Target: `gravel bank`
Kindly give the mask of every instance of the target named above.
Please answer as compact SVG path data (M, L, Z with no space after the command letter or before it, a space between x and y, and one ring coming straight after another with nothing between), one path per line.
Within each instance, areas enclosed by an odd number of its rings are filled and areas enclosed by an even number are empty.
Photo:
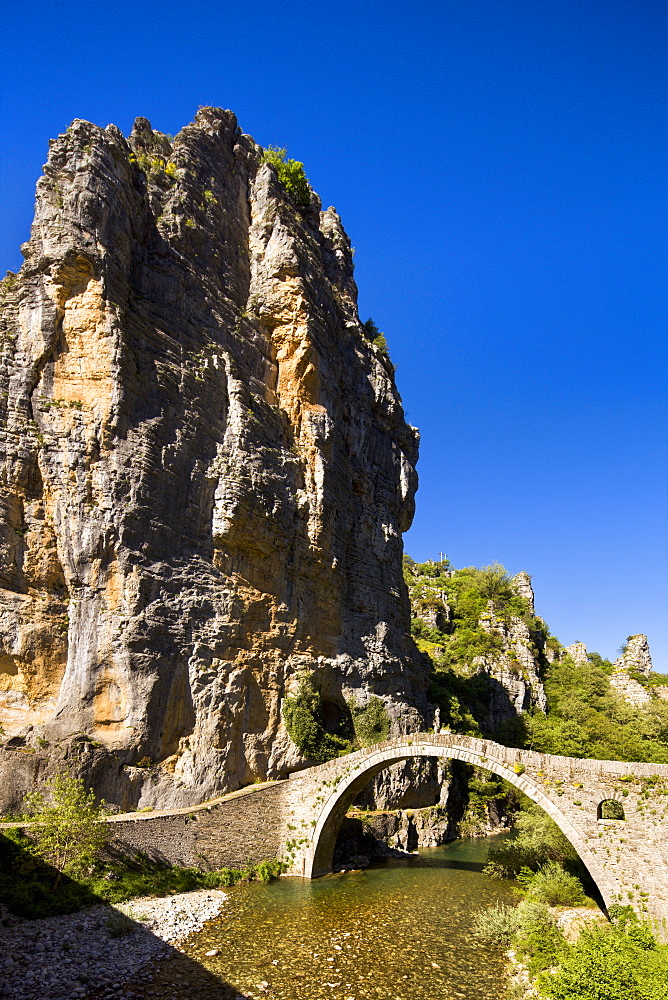
M21 921L9 926L0 926L0 996L9 1000L82 1000L86 998L124 1000L137 1000L137 984L149 985L152 977L150 963L178 954L172 943L182 941L219 913L228 897L220 890L203 890L162 898L140 898L114 907L96 906L74 914L32 921Z

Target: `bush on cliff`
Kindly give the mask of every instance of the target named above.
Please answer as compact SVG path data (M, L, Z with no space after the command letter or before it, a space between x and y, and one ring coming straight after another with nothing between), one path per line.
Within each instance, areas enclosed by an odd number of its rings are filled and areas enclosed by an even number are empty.
M365 706L361 706L352 698L348 704L351 713L353 726L357 743L364 748L388 739L390 731L390 719L383 703L378 697L373 696Z
M309 675L305 672L299 678L297 695L285 697L282 711L283 717L289 736L305 757L316 763L322 763L351 751L352 745L350 741L338 735L326 732L322 724L322 701L320 693L314 689Z
M377 348L378 348L388 361L390 360L389 353L389 349L386 337L380 330L372 318L369 318L362 324L364 329L366 338Z
M310 187L304 171L303 163L292 159L287 159L287 149L270 146L264 151L263 161L271 164L275 167L279 180L287 192L297 204L304 207L310 205Z
M419 563L406 556L404 560L404 576L410 595L413 611L411 631L420 649L429 655L433 665L429 699L440 708L441 722L455 731L478 735L493 735L486 731L489 714L490 689L488 677L481 670L482 660L493 661L503 649L503 639L496 630L490 628L487 616L492 604L494 617L506 623L518 618L526 624L536 652L548 641L549 631L545 623L532 612L529 602L515 588L512 579L501 564L495 563L480 568L470 567L452 571L448 561ZM521 725L505 727L511 731L498 734L503 741L522 742L526 728Z

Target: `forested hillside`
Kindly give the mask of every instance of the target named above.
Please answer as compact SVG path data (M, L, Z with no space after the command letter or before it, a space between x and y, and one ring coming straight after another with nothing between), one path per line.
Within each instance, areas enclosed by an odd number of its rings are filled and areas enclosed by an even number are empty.
M524 572L513 579L500 564L453 569L447 561L418 563L404 556L404 574L412 604L412 632L419 649L432 661L430 699L439 709L438 721L455 731L492 737L503 743L551 753L593 758L668 762L668 677L626 664L624 645L615 664L578 643L566 648L552 635L546 622L535 613L530 579ZM490 712L490 702L502 703L500 687L506 692L506 711ZM631 683L642 694L633 701L622 693ZM518 688L523 697L518 705Z

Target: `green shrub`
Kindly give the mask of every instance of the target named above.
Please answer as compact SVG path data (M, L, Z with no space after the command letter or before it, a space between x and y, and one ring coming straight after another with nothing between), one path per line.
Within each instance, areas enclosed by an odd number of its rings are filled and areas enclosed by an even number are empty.
M297 695L285 697L282 713L288 734L304 756L317 763L322 763L348 752L352 749L351 743L338 735L326 732L322 726L321 717L322 703L320 693L314 690L310 677L306 672L300 676Z
M145 151L138 153L130 152L129 161L145 174L149 178L154 180L167 178L171 182L175 181L177 174L176 165L169 161L159 152L151 152Z
M552 972L544 972L538 979L540 996L552 1000L668 1000L668 948L655 946L648 948L645 941L639 943L618 927L585 929L575 944L561 955L559 968Z
M555 964L566 945L565 939L558 929L553 915L545 904L532 900L525 900L515 908L501 903L479 912L473 920L472 934L476 939L488 945L504 948L512 945L521 959L525 962L532 975Z
M579 906L586 905L587 901L583 888L579 880L569 873L556 861L549 861L539 867L535 873L525 866L518 874L517 878L523 893L528 899L551 906Z
M584 869L575 850L557 825L541 808L534 804L530 804L519 813L515 823L517 836L492 845L488 853L489 863L484 872L498 876L501 872L508 877L516 876L524 867L536 871L549 861L560 862L579 874Z
M285 864L277 860L266 860L258 864L255 869L255 873L258 880L267 883L280 876L285 870Z
M557 927L555 918L546 904L533 900L526 899L517 907L517 930L513 943L519 958L525 962L531 976L539 972L555 965L566 947L566 941Z
M378 348L388 361L390 362L389 349L386 337L378 328L371 317L362 324L367 339L377 348Z
M510 944L518 928L518 907L500 903L492 907L478 912L474 917L472 925L472 934L478 940L486 944L498 947L507 948Z
M36 852L61 873L79 875L87 872L97 861L110 836L109 826L102 822L104 801L96 805L94 791L87 791L82 780L67 774L61 774L45 784L46 790L50 795L50 801L40 791L26 797L27 805L33 814L32 818L36 824L31 830ZM60 873L56 878L56 886L60 878Z
M350 700L348 704L351 713L354 730L357 741L362 747L371 746L388 738L390 730L390 719L383 702L374 695L364 707L358 705L354 699Z
M116 938L123 937L135 932L138 928L137 923L121 911L114 910L106 921L106 926L109 931L111 937Z
M411 620L410 630L413 637L425 639L436 644L442 644L448 641L446 637L436 628L427 624L421 617L416 617Z
M292 159L286 159L287 149L273 146L269 146L263 153L263 161L271 164L275 167L278 178L287 192L297 204L304 207L309 205L311 196L309 183L306 177L302 163Z

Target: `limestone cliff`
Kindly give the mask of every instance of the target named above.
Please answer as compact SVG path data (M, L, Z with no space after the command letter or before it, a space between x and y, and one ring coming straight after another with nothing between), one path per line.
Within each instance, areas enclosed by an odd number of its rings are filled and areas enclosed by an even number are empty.
M389 360L369 341L359 320L350 244L334 208L323 212L316 194L298 205L231 112L205 108L172 140L139 118L128 140L116 129L76 120L52 145L37 191L35 218L21 273L2 282L0 622L0 720L7 736L24 733L49 756L67 755L73 733L89 734L99 787L119 805L189 803L258 778L280 776L302 760L281 722L281 703L299 671L310 671L333 718L353 694L363 704L371 693L383 699L395 730L416 726L425 706L426 672L409 636L410 609L401 575L402 534L412 522L418 433L406 423Z

